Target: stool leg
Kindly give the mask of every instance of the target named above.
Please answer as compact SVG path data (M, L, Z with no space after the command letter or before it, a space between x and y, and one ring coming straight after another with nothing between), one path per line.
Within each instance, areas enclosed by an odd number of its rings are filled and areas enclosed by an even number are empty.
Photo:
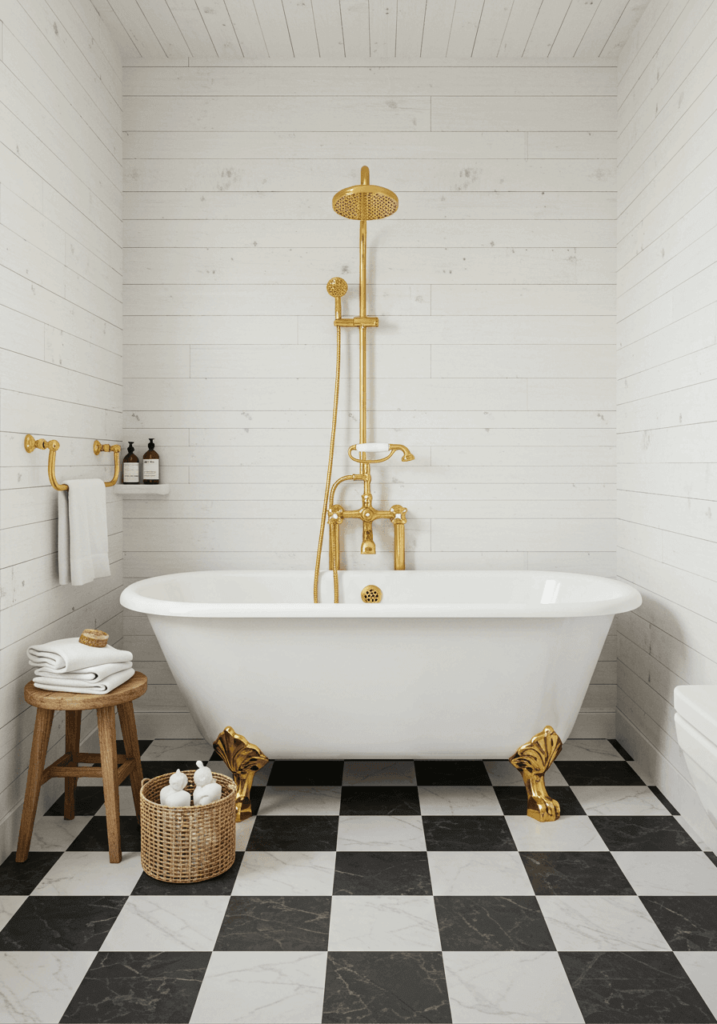
M101 764L104 793L109 851L109 859L111 863L118 863L122 859L120 833L117 757L115 722L115 708L111 706L97 708Z
M54 711L37 707L24 803L16 853L16 862L27 861L41 786Z
M134 759L134 766L130 775L130 780L137 819L140 823L140 793L142 774L141 759L132 702L128 702L117 706L125 747L126 754Z
M74 711L67 710L65 714L65 751L71 755L71 764L76 767L79 751L81 719L82 712L78 710ZM75 799L77 783L77 778L67 778L65 780L64 817L67 821L75 818Z

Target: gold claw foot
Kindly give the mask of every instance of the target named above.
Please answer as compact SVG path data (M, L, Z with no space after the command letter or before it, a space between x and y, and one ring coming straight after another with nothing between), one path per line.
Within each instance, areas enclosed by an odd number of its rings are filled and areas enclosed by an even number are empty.
M562 743L558 735L551 726L546 726L543 731L533 736L529 742L521 746L509 760L512 765L521 772L528 796L527 815L541 822L557 820L560 816L560 806L557 800L550 798L545 786L544 775L562 749Z
M250 794L255 772L267 764L269 760L256 745L250 743L245 737L238 734L230 727L226 727L219 735L214 743L214 750L230 769L237 787L236 806L236 821L239 822L252 817Z

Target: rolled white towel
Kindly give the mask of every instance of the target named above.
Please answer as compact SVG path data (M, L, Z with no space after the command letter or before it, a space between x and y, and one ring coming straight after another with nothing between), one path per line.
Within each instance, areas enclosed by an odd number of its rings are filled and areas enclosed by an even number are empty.
M34 681L41 680L48 683L65 683L82 685L102 682L110 676L120 671L133 668L131 661L130 663L97 665L73 672L57 671L42 667L35 670Z
M120 650L108 645L103 648L98 648L79 642L79 636L30 646L27 651L30 666L64 673L88 669L92 670L99 664L119 665L132 663L132 652Z
M134 674L134 669L131 665L129 668L124 668L94 682L69 681L66 677L56 677L57 681L50 681L45 677L33 679L33 683L40 689L61 692L70 692L92 694L104 694L112 691L130 679Z

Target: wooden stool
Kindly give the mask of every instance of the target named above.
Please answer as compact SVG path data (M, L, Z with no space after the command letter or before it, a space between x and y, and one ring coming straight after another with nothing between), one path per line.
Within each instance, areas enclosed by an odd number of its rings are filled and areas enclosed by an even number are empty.
M148 678L138 671L131 679L107 694L85 694L38 689L31 681L24 689L25 700L37 709L22 817L17 846L16 862L27 861L41 786L50 778L65 777L64 818L71 821L75 816L75 794L78 777L102 777L105 802L110 863L118 863L122 859L120 833L118 785L129 776L138 822L140 817L139 795L142 778L141 761L132 702L146 692ZM97 710L100 753L84 753L79 751L81 716L83 710ZM46 768L45 761L54 712L65 710L65 754ZM117 754L114 710L117 706L126 754ZM80 762L100 763L98 767L79 767Z

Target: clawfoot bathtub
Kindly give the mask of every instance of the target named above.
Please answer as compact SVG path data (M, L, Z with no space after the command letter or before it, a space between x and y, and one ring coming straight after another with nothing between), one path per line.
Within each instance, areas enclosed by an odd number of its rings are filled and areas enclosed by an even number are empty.
M321 604L312 604L312 572L232 570L182 573L138 581L123 591L122 606L147 615L171 670L201 733L212 742L228 723L273 758L374 759L507 759L549 723L562 740L570 735L614 614L639 607L642 598L634 588L619 581L585 575L531 571L343 571L339 574L341 604L333 604L332 573L321 576ZM380 602L364 603L360 594L369 585L383 594Z

